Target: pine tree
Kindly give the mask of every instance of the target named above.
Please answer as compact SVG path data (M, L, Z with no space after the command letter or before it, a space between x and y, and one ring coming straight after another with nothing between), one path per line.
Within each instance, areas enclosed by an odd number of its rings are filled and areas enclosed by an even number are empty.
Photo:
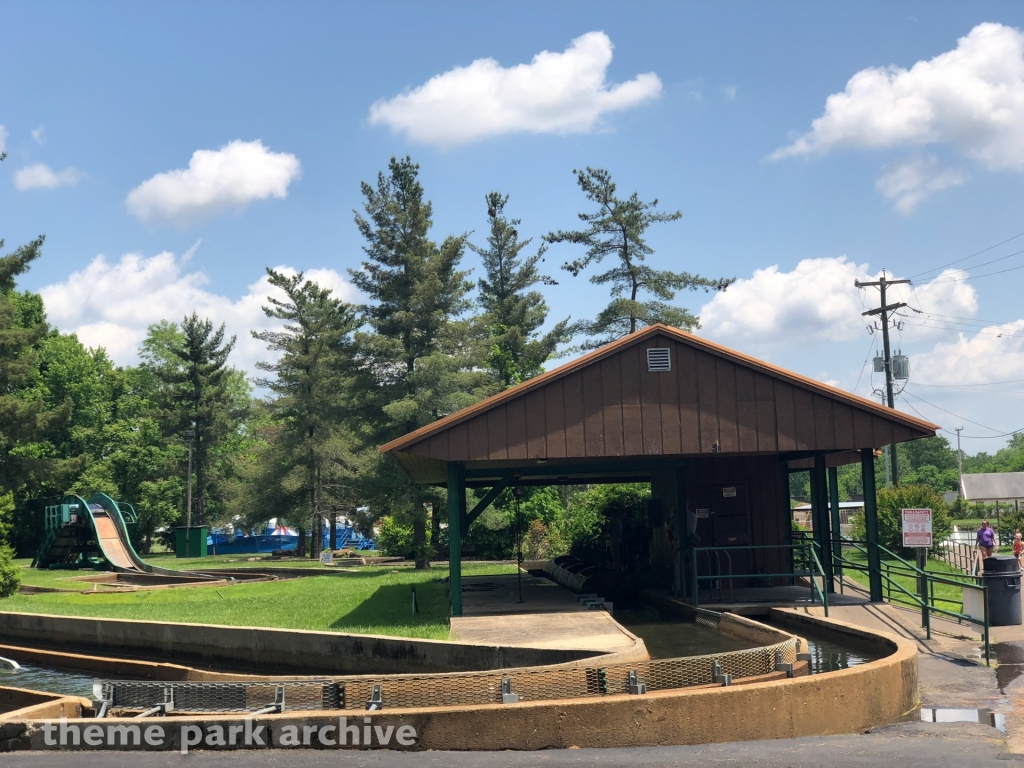
M548 309L543 297L537 290L529 290L538 284L557 285L555 281L539 272L539 266L547 247L543 244L534 254L524 257L519 254L531 244L531 239L519 240L520 219L508 219L503 213L509 197L492 191L485 197L490 228L486 247L467 246L481 257L486 276L478 281L478 301L484 313L484 320L491 342L486 362L503 388L509 388L540 373L545 362L555 355L558 345L570 341L573 331L568 319L559 322L546 334L538 334L546 320Z
M178 333L167 335L166 355L154 372L164 385L163 397L166 407L166 422L170 434L183 435L188 430L193 430L193 523L201 526L207 522L208 503L218 497L211 465L216 450L237 427L240 416L233 408L235 400L232 396L233 371L226 363L236 341L234 336L225 341L225 324L214 330L213 323L194 314L185 317Z
M429 238L433 210L418 179L418 165L407 158L390 160L388 174L379 173L376 186L362 183L366 218L356 212L355 221L366 242L364 248L367 258L359 270L350 270L353 282L370 299L359 311L370 331L356 334L359 365L364 381L360 388L368 444L379 445L471 404L487 393L487 374L477 369L482 355L472 332L472 320L459 318L469 309L467 272L458 269L465 250L466 235L449 236L439 245ZM409 521L413 528L417 568L428 568L430 552L427 540L425 503L437 503L437 495L426 489L412 487L392 463L379 458L366 479L365 491L374 501L380 514L388 513Z
M56 454L47 440L50 434L63 429L71 414L71 402L49 402L38 393L39 350L49 331L40 297L36 294L16 291L16 278L27 271L32 261L40 256L44 238L40 237L0 258L0 494L13 493L16 507L23 507L26 500L60 487L80 467L80 462Z
M564 264L562 268L577 276L592 263L600 263L606 256L615 255L619 263L608 271L592 276L590 282L600 285L611 284L612 302L584 329L592 337L583 347L588 348L598 347L646 325L662 323L689 330L699 327L699 319L687 310L668 304L679 290L724 291L736 278L710 279L688 273L656 270L644 263L654 250L643 239L650 224L675 221L682 217L681 212L662 213L656 210L659 201L643 202L635 191L627 200L616 197L616 186L607 170L588 168L584 171L574 170L578 184L588 199L598 205L597 212L577 214L587 229L551 232L544 239L549 243L567 242L586 246L585 257ZM640 299L641 292L653 293L654 299L646 301Z
M331 295L332 291L305 279L302 272L290 276L268 269L269 283L285 292L285 301L268 296L269 306L262 307L268 317L287 322L282 331L253 332L253 337L267 343L269 351L281 354L276 363L260 363L257 367L275 376L257 381L258 385L269 389L276 395L269 408L279 426L277 450L267 451L267 458L276 457L277 467L267 465L266 471L279 477L277 482L285 497L291 494L305 499L299 533L298 555L304 557L306 523L312 523L311 557L318 558L322 547L322 522L325 514L336 508L340 500L350 495L356 460L352 437L345 427L350 416L352 367L350 335L357 325L354 308Z

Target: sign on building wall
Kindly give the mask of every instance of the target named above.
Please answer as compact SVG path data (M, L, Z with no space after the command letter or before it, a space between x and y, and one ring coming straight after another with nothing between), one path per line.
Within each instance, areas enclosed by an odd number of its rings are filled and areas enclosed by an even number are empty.
M932 509L902 509L902 523L903 547L932 547Z

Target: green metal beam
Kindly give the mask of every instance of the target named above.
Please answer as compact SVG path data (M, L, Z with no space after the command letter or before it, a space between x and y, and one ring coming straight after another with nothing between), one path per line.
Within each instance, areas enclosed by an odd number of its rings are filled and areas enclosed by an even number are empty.
M462 600L461 550L462 543L461 522L465 514L465 487L464 468L458 462L447 462L448 485L448 518L451 606L452 616L462 616L463 611Z
M842 556L841 523L839 502L838 467L829 467L828 472L828 481L830 498L832 547L833 569L837 575L842 576Z
M817 543L825 581L825 588L829 593L834 591L830 521L828 506L827 473L824 454L820 453L815 456L814 467L811 471L811 484L812 506L814 518L814 538Z
M880 554L879 549L879 539L874 460L873 450L868 448L861 451L861 461L864 497L864 514L867 544L870 596L871 602L881 602L883 598L883 591Z
M491 505L500 493L511 485L514 477L510 474L502 478L500 482L493 486L489 492L483 497L465 517L461 528L463 532L468 532L469 527L482 513L487 507Z

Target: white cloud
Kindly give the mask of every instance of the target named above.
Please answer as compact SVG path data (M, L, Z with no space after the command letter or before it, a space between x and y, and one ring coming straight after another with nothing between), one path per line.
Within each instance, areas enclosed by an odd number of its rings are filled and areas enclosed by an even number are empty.
M41 189L53 189L65 186L72 186L78 183L85 175L72 166L59 171L55 171L45 164L39 163L22 168L15 173L13 180L15 187L20 190Z
M228 333L238 336L231 363L252 373L258 361L272 359L264 344L252 338L249 331L280 327L282 323L267 318L261 309L270 294L283 299L279 291L269 285L265 274L249 285L245 294L236 300L207 290L208 278L200 271L187 272L184 267L194 248L180 258L168 251L149 257L136 254L126 254L116 263L111 263L100 254L84 269L74 273L65 281L44 287L41 291L50 321L64 332L76 332L84 345L105 347L116 363L127 364L136 361L138 344L145 338L147 326L162 320L179 321L194 311L218 324L224 321ZM348 300L357 299L356 290L335 270L315 269L306 271L307 278L332 289L337 297ZM116 296L116 301L89 300L81 297ZM282 266L275 269L294 275L293 268Z
M41 125L35 129L31 130L31 136L34 141L38 144L42 145L45 141L45 126Z
M157 174L131 191L126 200L127 210L143 222L153 224L168 223L183 227L231 209L242 210L254 201L273 197L284 200L290 184L300 176L300 162L294 154L270 152L260 141L244 142L236 139L217 150L198 150L193 153L188 167Z
M916 356L913 360L910 391L919 391L913 388L914 381L937 385L949 385L958 386L1020 379L1024 378L1024 320L1019 320L1011 323L987 326L976 333L958 335L954 340L937 343L931 350ZM992 396L979 390L972 396L985 398Z
M791 272L780 271L777 265L755 271L750 278L740 279L725 292L717 294L700 309L701 333L717 340L783 348L797 338L800 344L811 342L841 342L862 337L872 320L861 315L864 310L878 306L877 289L867 287L861 295L853 284L855 280L874 280L867 264L859 265L842 257L801 260ZM974 317L978 310L977 290L962 280L968 275L963 270L948 269L930 281L922 284L913 291L905 284L892 286L887 296L887 302L905 302L915 309L960 318ZM949 332L940 316L920 314L908 308L898 311L908 328L903 332L908 342L931 339Z
M842 257L806 259L799 262L792 272L782 272L777 265L755 271L752 277L739 280L726 291L715 295L700 311L701 333L715 339L753 342L759 344L786 344L797 333L801 341L833 342L851 339L863 333L866 323L860 313L864 310L853 282L868 275L868 264L859 265Z
M9 133L3 125L0 125L0 154L4 153L6 146L6 140L9 135Z
M632 80L615 85L606 83L606 71L612 59L613 44L604 32L591 32L577 37L563 53L544 51L536 55L530 63L504 68L494 58L479 59L464 67L456 67L403 94L376 102L370 107L369 122L373 125L384 125L418 143L449 146L516 132L567 134L588 132L597 127L603 115L632 108L659 95L663 86L655 73L640 74Z
M921 310L927 314L920 314L911 310L901 310L901 314L906 314L906 323L914 330L914 338L925 338L944 334L948 332L950 320L959 320L976 316L979 307L977 290L964 280L969 275L966 271L955 269L947 269L928 283L924 283L911 294L904 286L896 286L896 298L909 303L911 307Z
M737 86L722 86L722 92L723 98L728 101L736 101L738 89Z
M852 76L844 91L827 97L824 114L812 122L812 130L774 153L772 158L825 153L840 147L869 148L949 143L993 170L1024 170L1024 133L1019 129L1024 120L1024 35L1019 30L999 24L987 23L976 26L953 50L916 64L908 70L895 66L865 69Z
M890 163L883 167L882 174L876 183L876 189L886 198L894 201L894 207L902 214L909 215L922 200L938 191L963 184L967 179L967 175L961 171L950 168L942 169L935 156L911 158Z

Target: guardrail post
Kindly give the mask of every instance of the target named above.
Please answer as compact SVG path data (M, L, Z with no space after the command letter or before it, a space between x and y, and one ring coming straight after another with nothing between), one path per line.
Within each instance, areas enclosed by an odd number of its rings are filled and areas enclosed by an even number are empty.
M990 667L990 621L988 595L988 585L983 583L982 585L983 593L984 617L984 641L986 665Z
M928 640L930 637L930 619L929 582L926 570L927 564L927 550L923 547L917 549L916 556L916 565L920 572L918 575L918 583L919 593L922 603L922 625L926 627Z
M870 598L872 602L881 602L883 598L881 560L878 548L879 541L873 448L866 448L861 450L861 461L864 496L864 511L868 556L869 586Z

